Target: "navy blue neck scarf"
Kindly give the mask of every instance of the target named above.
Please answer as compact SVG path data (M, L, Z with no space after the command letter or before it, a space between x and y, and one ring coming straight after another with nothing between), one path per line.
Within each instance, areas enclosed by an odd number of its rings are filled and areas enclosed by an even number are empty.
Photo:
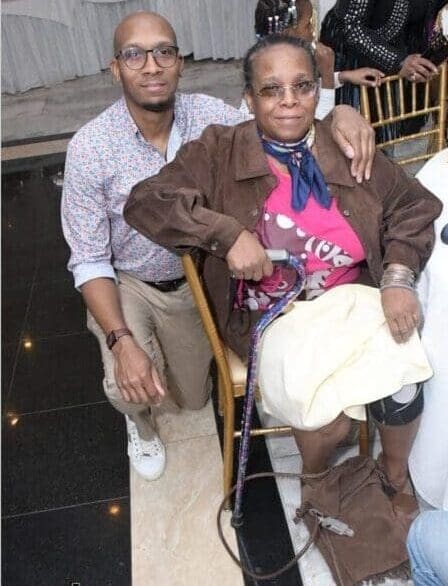
M311 193L313 193L316 200L322 207L329 209L331 204L331 197L322 173L311 151L311 146L314 140L314 126L305 138L296 143L283 143L266 139L260 134L264 151L273 157L281 163L288 166L287 167L292 180L292 208L297 211L302 211L305 207Z

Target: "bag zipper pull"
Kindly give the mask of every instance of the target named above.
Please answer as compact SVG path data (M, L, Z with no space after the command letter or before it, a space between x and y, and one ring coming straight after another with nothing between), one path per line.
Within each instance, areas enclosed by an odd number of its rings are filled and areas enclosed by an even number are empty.
M338 519L331 517L325 517L321 516L319 520L321 527L325 528L339 535L344 535L350 537L354 537L354 531L344 522Z
M308 510L313 516L317 517L320 526L333 532L339 535L343 535L353 537L355 532L344 522L338 519L329 516L325 516L321 514L318 510L312 508Z

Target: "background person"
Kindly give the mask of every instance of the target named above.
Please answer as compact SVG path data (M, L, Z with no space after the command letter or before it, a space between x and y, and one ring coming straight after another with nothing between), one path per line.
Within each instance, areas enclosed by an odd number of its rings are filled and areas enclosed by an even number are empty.
M255 13L255 30L258 38L262 38L275 31L275 16L278 16L278 27L282 33L308 41L312 42L315 36L313 17L313 8L310 0L284 0L259 0ZM347 82L357 85L367 85L373 87L381 84L381 78L385 75L378 69L367 67L335 72L335 57L333 49L318 41L315 45L315 54L317 65L321 78L319 100L316 112L316 117L321 120L335 106L335 90L342 87Z
M426 511L420 514L412 524L409 532L407 546L411 563L413 586L446 586L448 582L448 559L447 555L448 531L448 511Z
M425 406L419 430L410 456L409 465L412 480L418 493L429 506L448 511L448 427L447 423L448 403L448 314L446 310L448 295L448 195L447 191L448 179L448 149L444 149L427 162L416 177L428 189L440 198L443 204L443 211L435 223L436 242L434 250L418 282L418 290L424 316L424 321L421 337L434 371L433 377L425 383Z
M378 68L386 75L398 74L410 81L423 82L437 73L437 68L432 62L422 56L428 44L428 25L437 12L441 0L337 0L336 5L326 14L321 27L321 40L335 51L336 69L351 69L366 66ZM418 131L425 121L425 117L421 117L392 125L378 132L381 142ZM360 93L358 87L348 83L338 90L335 103L347 103L359 108L360 103ZM405 99L411 99L409 88L405 87ZM393 95L394 107L398 109L398 96ZM423 99L419 90L419 100ZM372 101L373 112L375 107Z

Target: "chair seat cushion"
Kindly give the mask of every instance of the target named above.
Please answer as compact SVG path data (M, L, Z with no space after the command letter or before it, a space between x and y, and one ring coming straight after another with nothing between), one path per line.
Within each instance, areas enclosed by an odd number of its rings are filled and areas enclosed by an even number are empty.
M241 359L234 351L227 347L226 350L226 357L228 362L230 373L231 380L234 385L245 385L246 381L247 373L247 366Z

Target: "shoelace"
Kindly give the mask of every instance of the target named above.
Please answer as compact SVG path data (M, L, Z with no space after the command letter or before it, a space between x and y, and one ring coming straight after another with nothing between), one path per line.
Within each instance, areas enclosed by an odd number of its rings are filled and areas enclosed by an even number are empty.
M154 438L149 441L142 440L138 434L137 428L133 422L129 422L128 427L128 435L132 448L132 450L136 458L139 459L146 455L151 457L161 455L162 452L158 438Z

